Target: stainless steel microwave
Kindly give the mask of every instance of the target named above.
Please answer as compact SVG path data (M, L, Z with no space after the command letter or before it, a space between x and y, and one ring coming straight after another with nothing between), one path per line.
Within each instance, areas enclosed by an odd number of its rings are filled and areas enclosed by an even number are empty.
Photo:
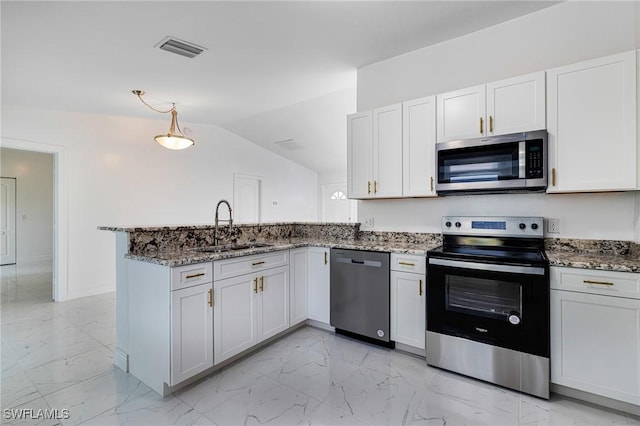
M497 193L522 191L543 192L547 186L547 130L534 131L487 137L453 141L436 144L437 177L436 190L439 195L449 195L475 193Z

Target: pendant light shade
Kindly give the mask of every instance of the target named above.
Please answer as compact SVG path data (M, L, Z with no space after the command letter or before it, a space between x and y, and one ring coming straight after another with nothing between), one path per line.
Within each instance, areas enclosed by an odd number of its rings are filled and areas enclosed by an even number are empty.
M182 134L178 126L179 135L175 133L177 125L177 112L174 107L171 111L172 117L169 133L155 136L154 140L161 145L166 148L174 150L179 150L187 148L194 145L194 141L187 137Z
M164 111L156 109L143 100L142 96L145 92L141 90L133 90L132 92L139 98L141 102L153 110L160 113L171 113L172 116L170 128L167 134L163 134L155 136L154 140L162 146L168 149L175 150L179 150L187 148L195 144L194 140L185 136L180 129L177 118L177 111L175 107L175 103L173 103L171 109Z

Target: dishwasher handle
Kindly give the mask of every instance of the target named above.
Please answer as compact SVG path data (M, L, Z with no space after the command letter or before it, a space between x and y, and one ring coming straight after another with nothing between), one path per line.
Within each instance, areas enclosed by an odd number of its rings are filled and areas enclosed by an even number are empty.
M382 267L382 262L378 261L366 260L358 260L350 258L342 257L340 257L336 259L338 263L353 264L367 266L375 267L379 268Z

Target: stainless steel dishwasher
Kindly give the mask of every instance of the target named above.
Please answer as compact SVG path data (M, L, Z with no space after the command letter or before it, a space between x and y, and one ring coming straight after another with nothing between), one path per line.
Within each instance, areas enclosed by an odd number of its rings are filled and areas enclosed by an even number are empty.
M394 345L390 340L390 303L389 272L390 257L389 253L341 249L331 249L330 282L330 324L336 328L336 332L360 338L388 346Z

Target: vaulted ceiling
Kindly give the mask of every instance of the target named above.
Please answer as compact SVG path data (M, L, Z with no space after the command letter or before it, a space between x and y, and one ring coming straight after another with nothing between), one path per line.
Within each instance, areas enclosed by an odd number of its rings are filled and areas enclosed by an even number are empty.
M346 168L346 114L356 111L356 71L359 67L484 28L556 4L544 1L126 1L4 1L0 2L2 46L2 104L159 119L131 94L132 89L145 89L147 101L161 109L176 102L182 123L210 124L220 126L321 173L340 172ZM155 47L167 35L206 47L205 52L192 59L166 52ZM292 139L301 149L289 150L274 142Z

